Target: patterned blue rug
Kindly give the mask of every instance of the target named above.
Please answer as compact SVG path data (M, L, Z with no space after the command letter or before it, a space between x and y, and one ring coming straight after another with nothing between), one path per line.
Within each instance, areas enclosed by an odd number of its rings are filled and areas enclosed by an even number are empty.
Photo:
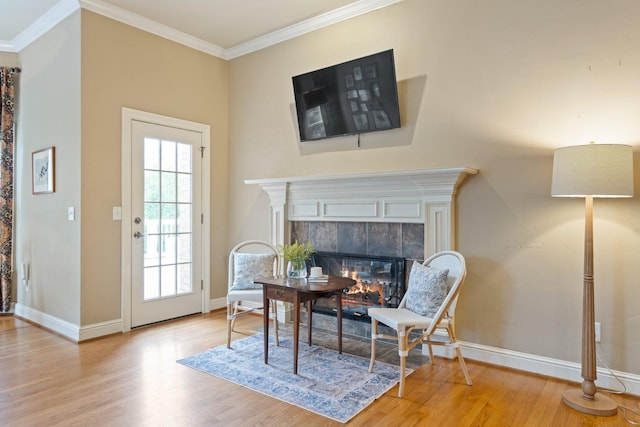
M272 336L269 348L269 365L264 365L263 334L257 334L232 342L232 350L222 346L176 361L181 364L211 375L216 376L337 421L345 423L398 383L400 378L399 367L376 361L374 373L368 373L369 360L361 357L343 353L317 346L309 346L303 342L299 344L298 367L298 375L293 374L292 340L281 339L279 347L275 346Z

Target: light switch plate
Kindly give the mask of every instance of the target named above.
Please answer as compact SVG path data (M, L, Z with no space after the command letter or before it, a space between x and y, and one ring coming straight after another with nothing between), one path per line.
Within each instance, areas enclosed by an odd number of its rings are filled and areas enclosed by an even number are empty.
M120 207L113 207L112 210L112 218L114 221L118 221L122 220L122 208Z
M68 220L70 221L74 221L75 219L75 208L73 207L68 207L67 214Z

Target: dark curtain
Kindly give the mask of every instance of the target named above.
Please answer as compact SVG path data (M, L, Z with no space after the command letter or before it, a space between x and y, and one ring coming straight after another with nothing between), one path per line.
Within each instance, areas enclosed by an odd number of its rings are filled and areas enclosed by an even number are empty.
M0 129L1 133L0 146L0 294L1 300L0 313L6 313L11 311L12 288L13 208L13 175L14 139L15 88L14 83L15 75L21 70L17 68L1 67L0 72Z

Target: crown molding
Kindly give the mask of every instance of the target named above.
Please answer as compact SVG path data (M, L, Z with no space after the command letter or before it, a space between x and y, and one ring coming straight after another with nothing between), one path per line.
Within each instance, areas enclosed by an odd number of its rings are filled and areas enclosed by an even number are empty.
M0 51L11 52L19 52L78 9L82 8L153 34L220 58L227 60L233 59L311 32L367 13L400 2L404 0L360 0L351 4L290 26L227 49L204 41L200 39L107 3L101 0L62 0L12 41L0 40Z
M17 53L18 51L15 47L13 41L4 40L0 40L0 52L2 52Z
M19 52L59 23L74 12L80 8L79 4L77 0L62 0L53 7L11 41L0 41L0 51Z
M235 46L230 48L226 49L224 59L233 59L308 33L367 13L402 1L404 0L361 0L351 4L317 16L266 35Z
M142 30L195 49L217 57L224 58L224 49L220 47L164 25L112 5L100 0L79 0L82 8Z

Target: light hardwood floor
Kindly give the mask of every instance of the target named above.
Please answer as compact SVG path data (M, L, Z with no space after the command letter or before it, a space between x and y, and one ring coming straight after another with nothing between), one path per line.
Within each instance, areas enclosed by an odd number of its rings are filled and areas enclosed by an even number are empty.
M7 426L323 426L340 425L325 418L217 378L177 364L176 360L225 343L225 313L219 311L206 315L196 315L136 330L77 344L14 317L0 317L0 425ZM435 364L423 366L408 377L404 399L398 399L396 386L354 418L348 425L360 426L628 426L621 413L613 417L592 417L572 410L561 403L562 390L576 386L560 380L496 367L468 360L468 366L475 385L467 386L456 362L437 358ZM638 409L640 398L628 395L612 397L619 403ZM249 316L238 321L240 327L250 329L261 325L261 317Z

